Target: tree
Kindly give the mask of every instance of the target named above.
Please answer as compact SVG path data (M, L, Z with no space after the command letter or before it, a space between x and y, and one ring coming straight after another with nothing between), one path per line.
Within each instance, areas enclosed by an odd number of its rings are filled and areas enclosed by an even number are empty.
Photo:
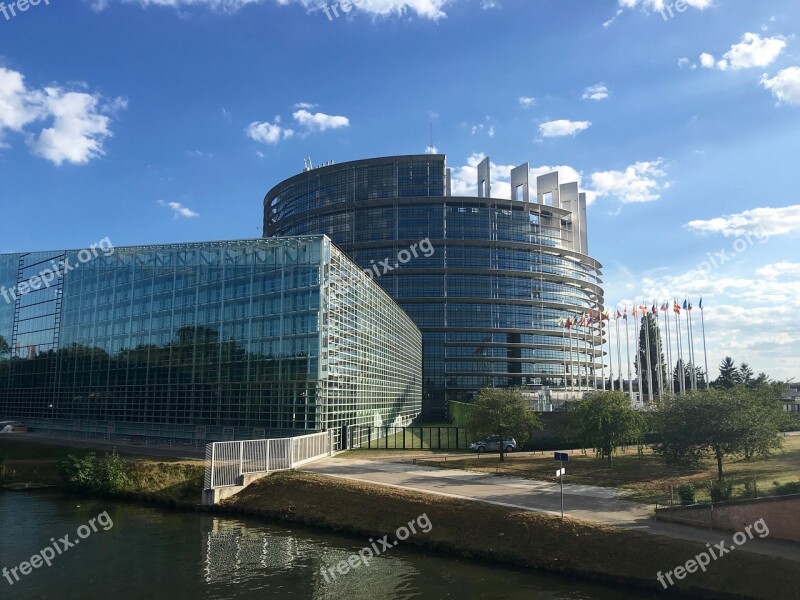
M683 370L684 384L684 389L688 391L692 389L692 369L693 367L691 363L686 364L680 358L678 360L672 374L674 387L676 393L681 389L680 384L680 377L681 370ZM694 367L696 384L698 389L702 389L706 387L706 383L705 374L701 367Z
M749 458L757 454L766 454L782 445L781 428L786 424L786 415L782 409L779 390L768 387L752 391L740 385L729 389L701 390L684 395L662 399L654 413L655 452L665 458L668 463L698 465L711 453L716 461L719 481L723 480L723 462L726 457L739 455Z
M747 363L742 362L738 370L738 375L740 383L744 385L749 388L753 388L754 378L754 374L752 370Z
M644 393L649 398L655 397L655 392L658 388L659 376L659 371L661 371L662 382L667 383L667 378L665 362L661 344L660 333L656 316L649 313L642 317L640 327L637 356L635 360L635 364L639 385L640 394L643 394L641 400L644 401ZM648 370L652 371L652 379L653 391L649 387L650 379ZM650 361L647 354L648 342L645 336L649 336Z
M731 389L741 382L739 372L732 358L726 355L719 368L719 377L715 380L713 384L715 388Z
M520 389L512 389L485 388L480 390L467 417L467 428L476 437L486 437L498 434L503 442L513 437L521 444L529 438L533 429L542 429L542 424L538 416L526 406ZM505 457L505 449L502 443L500 456L501 462Z
M10 353L10 348L5 338L1 335L0 336L0 358L9 353Z
M760 372L757 376L753 381L751 387L754 389L771 383L771 379L764 372Z
M593 447L598 456L612 464L613 455L618 446L636 443L640 441L644 431L644 421L641 415L632 409L628 395L621 392L604 392L593 394L581 401L573 418L573 423L580 440L586 445Z

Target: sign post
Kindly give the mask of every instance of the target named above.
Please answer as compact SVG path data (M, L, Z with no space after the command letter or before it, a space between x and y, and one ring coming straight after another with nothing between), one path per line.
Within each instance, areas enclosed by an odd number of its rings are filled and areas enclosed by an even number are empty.
M566 453L554 452L554 460L560 462L561 468L557 469L556 475L559 479L560 483L561 510L561 514L562 520L564 517L564 504L563 481L564 476L566 472L564 465L564 463L569 461L569 455Z

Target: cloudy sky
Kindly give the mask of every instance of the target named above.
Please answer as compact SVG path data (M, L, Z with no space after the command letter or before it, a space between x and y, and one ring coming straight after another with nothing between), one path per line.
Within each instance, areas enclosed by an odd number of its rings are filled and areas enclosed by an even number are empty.
M495 196L509 195L509 168L529 161L534 175L559 167L563 180L578 179L590 196L590 252L604 263L608 305L703 295L712 371L726 352L777 378L800 377L800 162L800 8L795 0L689 0L679 8L662 0L360 0L344 6L310 0L44 0L22 12L8 1L0 11L0 252L86 246L107 236L117 245L259 237L263 195L273 184L302 170L304 156L318 162L427 151L433 123L433 147L447 156L456 176L454 192L474 193L475 165L486 155L495 163Z

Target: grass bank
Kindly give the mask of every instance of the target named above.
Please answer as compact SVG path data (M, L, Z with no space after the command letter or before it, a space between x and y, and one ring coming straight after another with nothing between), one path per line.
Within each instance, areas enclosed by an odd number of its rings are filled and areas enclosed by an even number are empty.
M156 459L129 454L119 454L126 464L124 483L120 489L111 495L118 498L149 502L167 506L193 508L197 505L201 496L203 484L203 461ZM82 457L94 451L99 456L104 455L105 451L36 443L14 439L0 439L0 485L22 484L51 485L60 488L64 485L57 465L69 455Z
M697 487L697 501L708 501L710 497L707 490L709 482L716 480L716 467L712 460L696 469L667 464L646 447L640 457L635 446L615 455L612 466L594 456L593 451L571 451L566 481L570 483L619 488L626 492L626 498L644 502L669 503L671 487L676 491L678 486L691 483ZM345 458L411 461L412 457L420 465L487 472L541 480L553 481L554 464L552 452L521 452L508 455L502 463L496 453L480 455L470 452L456 452L355 450L339 456ZM752 486L754 479L761 496L770 493L773 488L773 482L784 483L797 480L800 475L800 436L786 436L784 440L784 447L769 457L750 460L738 459L727 460L724 466L726 478L734 483L734 495L742 494L746 483Z
M430 533L412 535L405 543L471 558L522 566L595 580L614 582L651 590L663 589L656 581L656 571L670 571L706 549L702 544L530 512L294 471L274 474L255 483L239 494L223 502L217 510L303 524L356 535L363 538L365 547L370 536L377 540L425 512L433 525ZM793 561L748 553L732 554L712 563L707 572L690 575L680 583L679 590L687 594L710 598L769 598L775 600L795 598L800 585L800 572Z

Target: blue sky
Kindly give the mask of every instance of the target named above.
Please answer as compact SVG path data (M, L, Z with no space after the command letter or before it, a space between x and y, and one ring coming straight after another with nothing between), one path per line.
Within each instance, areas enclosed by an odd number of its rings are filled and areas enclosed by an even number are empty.
M508 169L527 161L535 174L557 166L566 180L578 178L590 197L590 252L604 263L608 304L704 296L712 370L726 352L777 378L800 377L800 255L800 174L800 9L795 0L696 0L674 5L657 0L359 0L348 13L312 0L45 0L23 11L0 8L0 252L86 246L107 236L117 245L259 237L264 193L275 183L300 171L307 155L316 163L426 151L433 122L435 147L455 170L455 191L474 194L475 165L485 155L495 164L495 195L508 194Z

